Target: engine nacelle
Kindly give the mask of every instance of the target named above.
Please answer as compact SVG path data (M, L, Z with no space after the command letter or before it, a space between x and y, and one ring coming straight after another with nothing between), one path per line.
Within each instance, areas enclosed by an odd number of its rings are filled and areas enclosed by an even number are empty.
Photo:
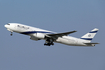
M45 37L45 35L41 33L38 33L34 34L35 37L39 39L44 39Z
M35 41L41 40L33 36L31 36L30 39L33 40L37 40Z

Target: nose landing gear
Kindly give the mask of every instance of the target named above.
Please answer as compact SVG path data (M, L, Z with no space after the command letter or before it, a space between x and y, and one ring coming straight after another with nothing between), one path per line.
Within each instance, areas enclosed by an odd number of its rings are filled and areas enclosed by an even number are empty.
M12 37L13 33L12 31L10 35L11 35Z

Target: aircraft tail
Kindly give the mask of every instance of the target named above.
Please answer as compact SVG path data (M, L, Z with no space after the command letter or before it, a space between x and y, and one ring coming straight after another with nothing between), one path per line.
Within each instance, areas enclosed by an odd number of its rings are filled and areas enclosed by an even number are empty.
M99 29L96 28L94 29L90 32L81 37L81 39L85 40L89 42L91 42L94 37L98 31Z

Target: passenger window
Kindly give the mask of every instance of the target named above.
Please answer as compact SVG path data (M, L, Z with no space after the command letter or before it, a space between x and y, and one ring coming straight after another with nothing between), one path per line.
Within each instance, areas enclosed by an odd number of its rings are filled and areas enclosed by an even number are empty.
M18 27L20 27L19 24Z

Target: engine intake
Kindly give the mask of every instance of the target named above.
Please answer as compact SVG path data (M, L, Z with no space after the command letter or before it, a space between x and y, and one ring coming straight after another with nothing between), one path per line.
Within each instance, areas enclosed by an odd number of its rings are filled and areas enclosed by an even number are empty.
M33 37L35 37L39 39L44 39L45 37L45 35L41 33L37 33L33 35L35 36Z
M41 40L33 36L31 36L30 39L33 40L37 40L35 41Z

